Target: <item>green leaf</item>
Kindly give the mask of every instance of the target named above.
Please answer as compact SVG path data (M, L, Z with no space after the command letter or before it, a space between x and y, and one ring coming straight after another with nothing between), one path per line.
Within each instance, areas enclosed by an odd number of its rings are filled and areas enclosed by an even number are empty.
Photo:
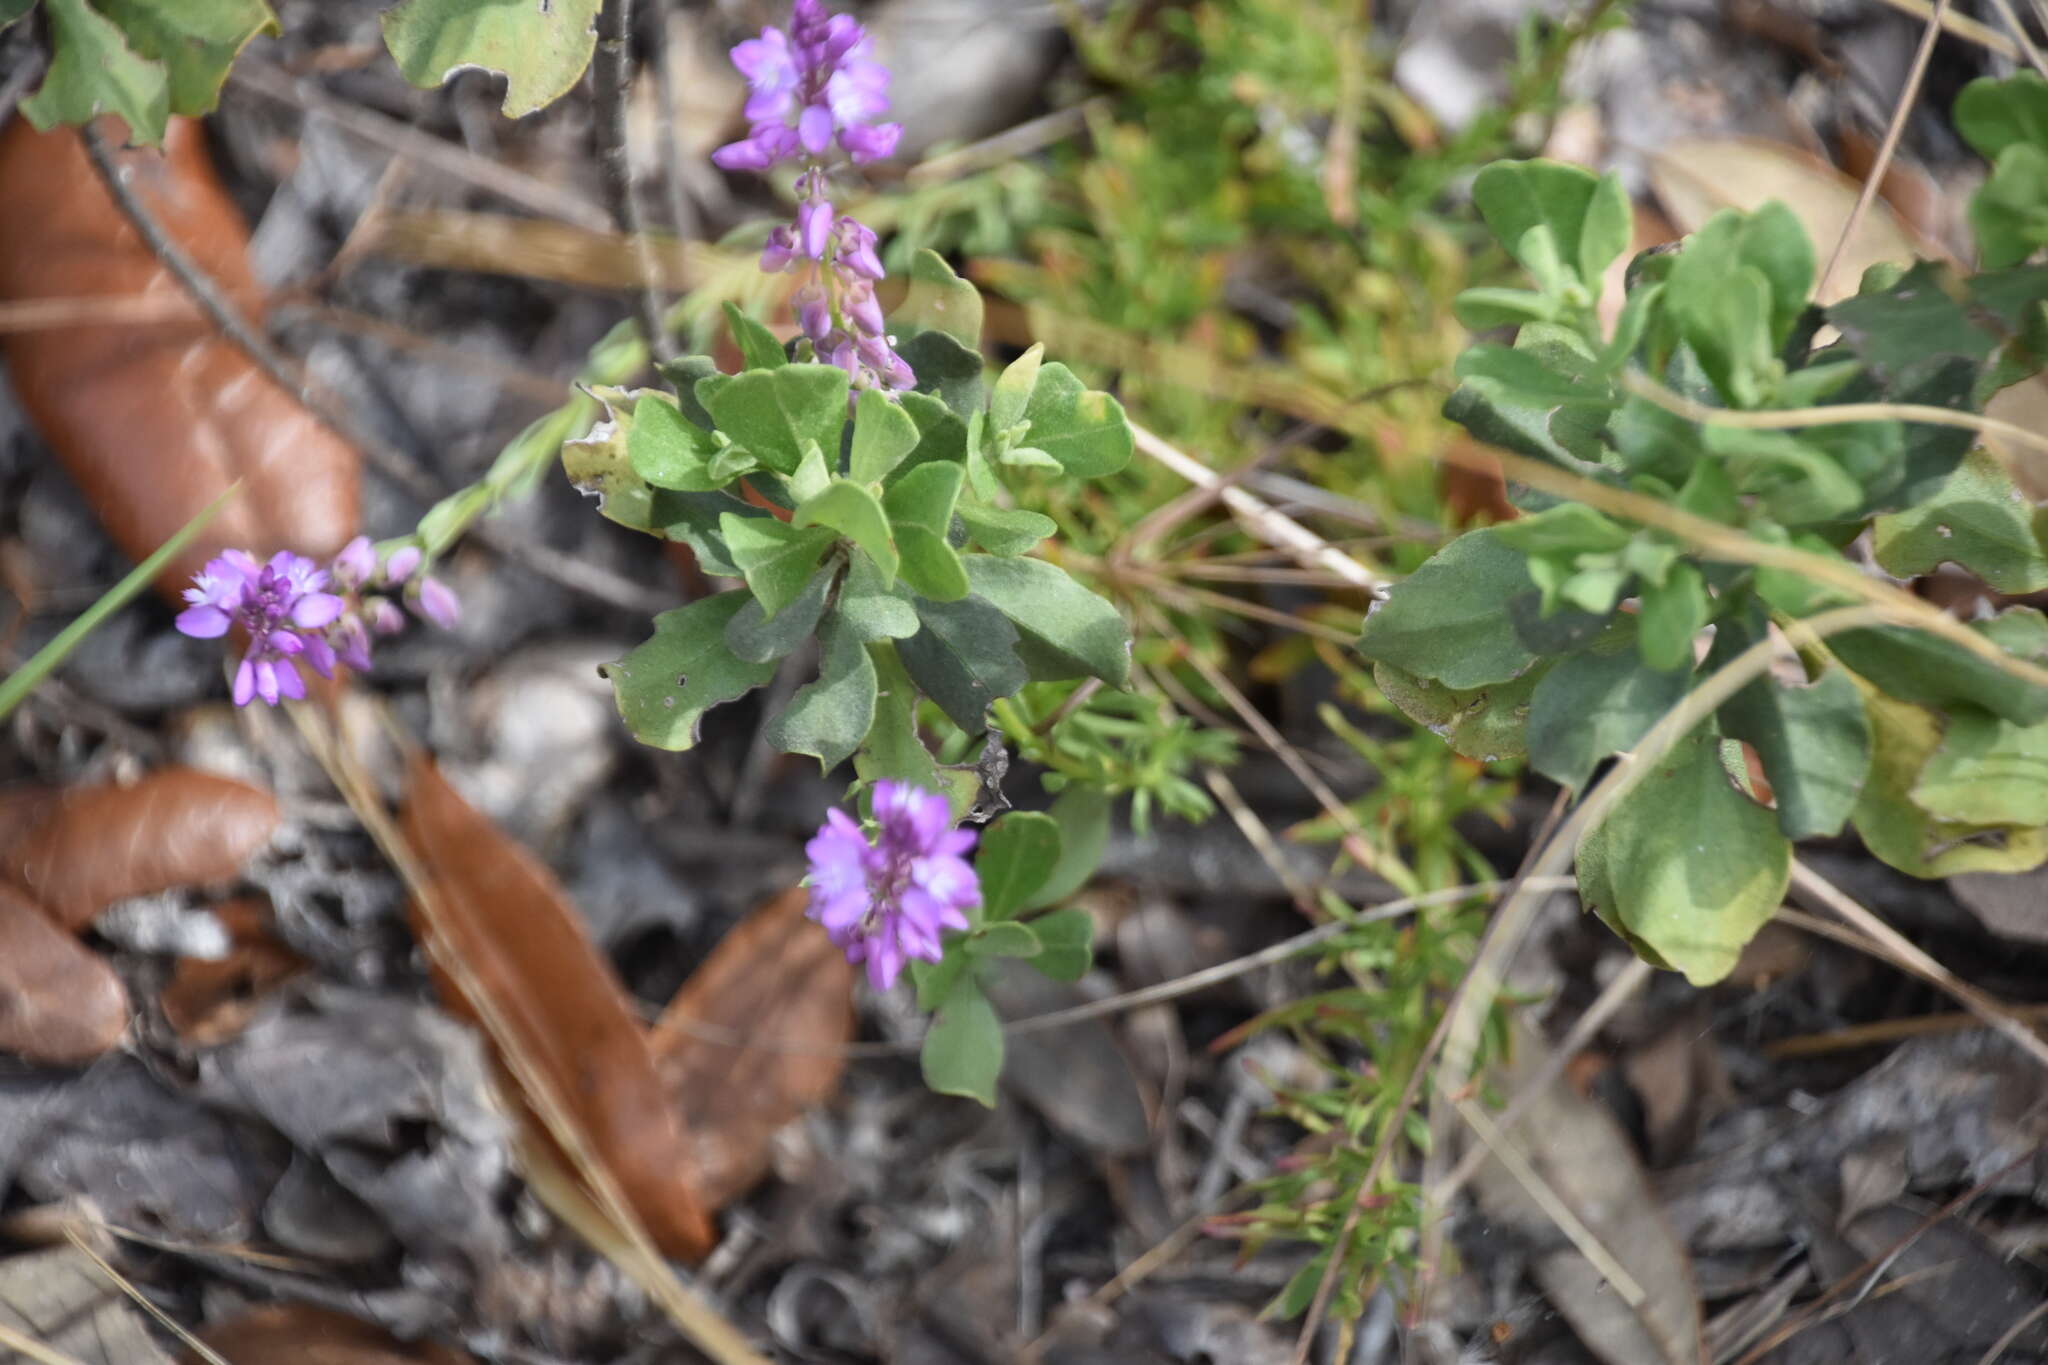
M978 503L963 503L956 506L956 513L966 526L972 541L990 554L1005 557L1025 555L1041 541L1057 531L1058 525L1051 518L1029 511L996 507Z
M1119 689L1128 684L1131 656L1131 637L1122 617L1108 601L1083 587L1056 566L1036 559L971 556L965 563L971 589L1014 623L1022 638L1017 653L1030 668L1032 677L1043 682L1091 675Z
M929 330L919 332L898 344L895 350L915 373L917 391L936 395L950 410L964 418L982 409L984 360L980 352L941 331Z
M878 567L884 587L893 583L898 567L898 553L890 534L889 522L881 504L866 486L835 478L825 489L799 504L793 513L791 525L797 528L816 526L830 527L859 546Z
M1035 918L1029 922L1038 939L1041 951L1032 964L1041 973L1055 980L1074 982L1087 973L1092 961L1093 919L1087 912L1078 908L1066 908Z
M824 452L816 443L806 442L803 456L795 472L785 477L785 488L793 504L814 498L831 486L833 475Z
M696 393L718 428L771 469L784 474L794 474L805 455L806 442L815 443L819 449L836 454L846 420L849 383L847 372L833 365L788 364L776 369L747 371L716 384L700 380Z
M1893 700L1866 688L1862 689L1873 736L1873 762L1851 821L1868 849L1882 861L1913 876L1930 879L1970 872L2015 872L2028 870L2048 861L2048 832L2037 826L2016 826L2005 822L1989 825L1943 820L1927 812L1914 800L1914 792L1943 741L1942 727L1933 714L1917 706ZM1929 797L1947 796L1945 778L1930 789Z
M787 709L768 723L763 736L770 745L783 752L808 754L818 758L827 773L852 755L872 728L877 710L878 682L874 664L857 633L834 614L826 619L819 635L821 650L819 676L796 693Z
M0 30L22 18L34 7L36 0L0 0Z
M1607 818L1581 840L1577 853L1581 901L1654 965L1680 970L1694 986L1712 985L1732 972L1743 946L1776 912L1789 878L1790 847L1772 814L1733 788L1721 762L1719 737L1703 727L1681 741Z
M750 596L734 590L656 616L654 636L618 661L600 666L600 672L613 683L620 712L630 731L642 742L664 750L687 750L697 743L702 716L711 707L735 699L772 678L775 665L750 663L735 656L724 640L726 627Z
M940 332L978 352L983 322L983 299L973 285L959 278L939 254L924 248L914 256L909 272L910 286L905 298L889 320L899 330L931 330Z
M1065 366L1056 362L1041 365L1023 414L1030 423L1028 444L1051 455L1072 478L1097 478L1118 472L1127 465L1135 450L1133 434L1120 403L1105 392L1090 390Z
M725 632L726 644L739 659L754 663L769 663L789 655L815 632L827 606L837 566L829 563L814 572L798 597L769 617L760 600L751 600L734 615Z
M1723 209L1686 240L1665 283L1664 307L1727 405L1746 410L1764 405L1783 372L1775 350L1773 284L1763 271L1740 260L1741 214Z
M1001 1022L970 973L958 977L938 1011L924 1040L920 1057L922 1073L928 1087L938 1093L968 1097L992 1109L1005 1048Z
M218 104L219 91L233 62L256 34L279 32L277 17L263 0L97 0L97 8L122 31L138 57L164 64L168 78L168 104L170 113L195 116L211 112Z
M1580 503L1566 503L1491 528L1497 543L1527 554L1561 552L1600 553L1618 551L1630 543L1635 533L1595 509Z
M1011 957L1028 959L1037 957L1041 951L1041 944L1031 926L1013 921L1003 921L986 925L974 932L964 946L969 955L976 958Z
M1473 184L1473 199L1493 235L1533 273L1524 243L1531 229L1545 226L1563 262L1571 266L1589 293L1597 290L1606 265L1628 248L1632 218L1628 202L1617 177L1598 178L1580 167L1546 159L1493 163L1480 171Z
M1939 819L1986 826L2048 826L2048 724L2021 727L1967 707L1951 711L1941 742L1909 793L1914 804Z
M883 641L866 646L877 677L877 702L874 721L854 759L856 771L864 784L889 778L929 791L946 790L931 752L920 740L916 718L918 695L894 647Z
M1026 910L1059 904L1086 885L1099 865L1109 837L1112 798L1099 787L1076 783L1062 791L1047 814L1060 826L1060 853L1044 883L1025 903Z
M734 302L725 300L723 307L731 331L747 369L770 369L779 368L789 363L785 348L763 324L742 312Z
M713 388L731 378L722 373L710 357L701 355L686 355L671 361L657 363L657 371L676 392L680 409L686 419L703 429L710 429L716 424L697 396L697 385L707 380L714 380ZM644 343L639 342L637 324L628 318L621 326L627 330L634 343L644 349Z
M962 463L966 460L968 425L934 396L911 391L899 395L899 404L918 429L918 442L899 470L905 471L933 461L947 461Z
M900 553L899 571L904 583L921 596L937 602L957 601L969 595L970 586L961 558L943 535L914 522L895 527L896 544Z
M1973 704L2020 725L2031 725L2048 718L2048 689L2018 678L1957 645L1914 628L1885 626L1841 632L1829 638L1829 648L1849 667L1895 699L1939 709L1959 701ZM2048 662L2048 618L2033 608L2014 607L1988 622L1971 623L1969 628L1995 641L2008 653L2039 665Z
M756 508L727 493L683 493L657 489L650 499L649 512L652 528L669 540L688 544L704 572L713 576L742 577L722 530L723 519L728 516L750 521L773 521L772 517L762 509Z
M887 639L906 638L916 633L922 626L912 605L895 591L883 586L879 570L866 556L853 556L841 585L837 612L858 637L868 644Z
M654 491L631 464L630 449L635 422L636 395L609 387L592 387L589 395L601 404L606 415L579 438L561 442L561 460L565 474L577 491L596 498L599 514L631 529L657 534Z
M1643 664L1654 670L1688 670L1694 658L1693 640L1709 619L1711 606L1700 570L1688 561L1673 564L1663 584L1643 583L1639 596L1638 647Z
M956 936L938 963L914 958L908 966L916 989L918 1010L932 1012L950 993L961 976L972 964L971 958L964 950L964 941Z
M745 517L729 512L722 515L720 525L734 564L740 569L767 617L772 617L801 596L822 556L837 538L828 527L800 528L769 517Z
M1988 270L2021 264L2048 241L2048 148L2031 145L2016 145L2006 149L1997 158L1991 175L1972 197L1968 215L1979 247L1980 264Z
M2014 144L2048 148L2048 81L2028 70L2003 78L1982 77L1968 83L1956 99L1952 112L1955 128L1979 155L1992 162Z
M1871 733L1861 694L1844 669L1831 665L1811 682L1799 684L1768 676L1753 681L1722 705L1717 715L1723 733L1754 746L1774 793L1780 829L1792 840L1838 835L1855 806L1871 764ZM1764 636L1765 621L1758 609L1718 621L1708 669L1715 669Z
M1026 907L1034 894L1048 882L1060 856L1062 841L1061 826L1047 813L1012 811L986 828L975 863L981 886L983 918L988 921L1007 920Z
M1556 321L1560 314L1558 302L1549 296L1530 290L1493 287L1466 289L1453 299L1453 312L1458 322L1470 330L1483 331L1535 321Z
M1024 418L1042 364L1044 348L1042 342L1033 345L1005 369L994 386L989 399L988 422L992 429L999 431L1008 429Z
M1724 461L1737 492L1757 496L1772 519L1785 526L1796 527L1841 520L1861 508L1866 496L1864 485L1841 466L1827 448L1813 437L1777 431L1710 425L1701 433L1705 448Z
M848 475L854 482L866 484L883 480L916 448L920 440L919 428L902 406L884 395L880 389L862 391L856 405Z
M1997 458L1984 450L1973 451L1928 499L1898 513L1877 518L1873 527L1876 560L1888 573L1900 578L1913 578L1931 571L1943 562L1953 562L1979 576L2000 593L2019 594L2048 590L2048 556L2042 549L2043 518L2021 494Z
M923 627L915 636L897 642L896 649L911 678L957 725L972 735L984 732L986 708L996 700L1012 695L1032 678L1017 653L1018 631L1002 613L983 599L971 596L951 603L918 599L914 605Z
M1581 793L1598 763L1613 754L1632 749L1661 717L1683 700L1691 677L1691 669L1655 670L1642 664L1627 631L1617 631L1602 644L1557 662L1535 687L1528 708L1527 741L1531 767L1564 786Z
M891 524L897 527L917 525L943 536L948 532L964 478L964 470L960 465L949 463L930 463L913 468L884 493L883 504Z
M1368 616L1357 648L1368 658L1462 691L1507 681L1525 671L1537 658L1516 636L1508 615L1507 600L1534 587L1523 555L1499 542L1496 527L1469 532L1452 541L1401 583Z
M572 89L590 63L595 46L594 24L601 0L465 0L406 0L383 14L381 23L386 43L404 77L417 88L434 89L462 69L479 68L507 77L503 113L516 118L542 109Z
M626 436L626 447L631 468L646 484L678 491L709 492L723 487L729 480L715 476L710 462L722 452L713 434L688 421L675 404L662 395L644 390L638 392Z
M1541 664L1506 682L1469 689L1453 689L1385 662L1373 665L1374 680L1384 694L1410 718L1437 734L1458 754L1484 762L1506 762L1527 755L1526 734L1534 690L1548 673L1548 665Z
M38 130L47 131L58 124L83 125L102 112L118 114L128 126L130 140L143 145L160 146L169 111L170 89L166 69L134 52L120 28L82 0L47 0L45 15L51 33L52 57L39 89L20 103L21 111Z

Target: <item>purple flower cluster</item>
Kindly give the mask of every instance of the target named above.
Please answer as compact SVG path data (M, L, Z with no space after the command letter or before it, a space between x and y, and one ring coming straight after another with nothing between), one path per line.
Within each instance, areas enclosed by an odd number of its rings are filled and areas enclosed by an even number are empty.
M847 15L827 15L821 0L796 0L789 32L772 27L732 49L732 60L751 85L746 114L752 122L748 137L715 150L712 160L724 169L760 171L788 161L806 165L795 186L799 202L795 223L774 228L760 258L763 271L814 270L817 277L797 290L795 301L800 324L820 360L848 370L856 389L904 390L916 382L912 370L895 351L873 288L884 275L873 230L834 209L824 159L835 145L858 165L891 155L901 135L900 125L873 121L888 110L889 71L870 57L871 42L861 25Z
M337 661L361 672L371 668L371 638L402 630L405 617L392 599L365 590L403 587L423 558L417 546L402 547L379 567L371 541L359 535L323 571L306 557L282 550L262 564L247 552L232 548L209 562L183 595L190 605L175 619L178 631L193 638L219 638L238 625L250 641L234 677L233 700L240 707L258 698L270 705L307 695L297 661L308 663L321 677L331 678ZM453 628L459 617L459 602L445 584L421 575L410 599L415 611L443 628Z
M911 957L937 963L942 956L941 931L969 929L965 911L981 902L977 874L961 856L977 842L974 832L952 828L949 805L943 796L889 779L875 785L873 807L880 834L872 844L852 818L836 808L806 847L810 868L809 917L819 922L851 962L865 963L869 979L877 990L890 990Z

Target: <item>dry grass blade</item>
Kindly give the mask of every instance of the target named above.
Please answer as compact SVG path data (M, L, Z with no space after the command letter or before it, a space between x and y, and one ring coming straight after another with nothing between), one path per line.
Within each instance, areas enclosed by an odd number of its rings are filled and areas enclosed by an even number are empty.
M1813 292L1816 297L1825 296L1829 284L1855 233L1857 226L1879 193L1907 120L1914 106L1951 0L1936 0L1912 63L1904 88L1898 99L1884 137L1856 204L1819 277Z
M1529 1112L1542 1088L1553 1083L1606 1022L1637 992L1647 984L1655 969L1639 958L1632 958L1628 965L1612 979L1533 1074L1515 1092L1493 1123L1502 1135L1508 1134ZM1446 1207L1471 1178L1486 1156L1485 1150L1474 1147L1431 1192L1431 1201Z
M538 1142L526 1143L523 1153L534 1189L554 1211L649 1294L686 1338L719 1365L770 1365L725 1320L681 1283L667 1264L619 1184L576 1121L576 1096L561 1093L554 1077L523 1046L525 1038L478 978L475 968L444 941L432 937L424 946L439 966L476 1005L483 1027L540 1124L539 1130L555 1151ZM308 743L365 828L416 898L429 903L439 896L435 881L397 826L354 758L341 748L324 717L302 705L290 711Z
M1989 1026L2006 1035L2036 1060L2048 1067L2048 1043L2010 1008L1960 978L1885 922L1796 858L1791 869L1792 886L1844 920L1881 948L1891 961L1942 989Z
M182 1342L207 1365L230 1365L168 1315L93 1249L78 1227L74 1225L65 1229L66 1240L99 1271L112 1285Z
M1227 485L1220 476L1144 428L1133 424L1137 448L1201 489L1215 491L1218 498L1258 538L1292 554L1305 567L1328 571L1354 587L1374 592L1384 587L1388 581L1332 547L1307 529L1243 489Z
M85 1365L75 1357L48 1347L5 1323L0 1323L0 1344L40 1365Z

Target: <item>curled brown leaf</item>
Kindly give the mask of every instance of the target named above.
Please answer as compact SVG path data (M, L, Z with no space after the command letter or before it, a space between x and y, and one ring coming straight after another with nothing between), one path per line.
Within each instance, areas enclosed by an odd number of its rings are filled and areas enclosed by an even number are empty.
M0 337L11 382L23 405L125 554L140 561L239 478L244 490L158 579L160 589L171 595L218 549L235 544L265 553L282 547L324 558L354 535L359 519L359 456L218 333L122 215L89 163L75 129L40 133L18 118L0 133L0 185L10 206L0 214L0 300L148 299L164 305L154 321L74 323ZM167 231L249 316L257 312L258 288L246 257L247 228L213 171L197 123L174 118L162 149L116 152L121 175Z
M453 1011L482 1024L500 1047L517 1046L523 1065L506 1069L543 1078L551 1095L574 1112L568 1115L664 1253L693 1261L707 1254L715 1237L674 1115L664 1103L647 1039L619 982L588 936L580 917L548 869L463 800L424 757L412 766L401 828L431 890L411 907L415 931L428 946L438 992ZM536 1121L530 1131L545 1136L548 1126ZM464 982L489 999L473 1000Z
M12 825L13 835L0 845L0 881L11 882L34 898L64 927L76 931L114 901L168 889L228 880L274 835L282 816L275 796L243 782L187 768L171 767L155 771L132 785L99 784L28 797L15 791L0 812L0 833Z
M78 1065L102 1055L118 1043L128 1023L128 1002L125 987L109 966L54 923L35 903L19 893L0 884L0 1050L36 1062L55 1065Z
M460 1350L432 1342L403 1343L379 1327L312 1305L292 1303L255 1308L229 1321L208 1326L199 1336L214 1352L238 1365L474 1365L474 1357ZM197 1365L202 1357L190 1352L182 1360Z
M673 999L654 1028L650 1041L665 1094L681 1119L684 1137L698 1168L698 1192L708 1207L718 1208L744 1192L768 1170L769 1139L776 1130L834 1093L846 1062L840 1049L853 1035L853 968L822 932L804 922L807 892L794 888L759 909L728 933Z

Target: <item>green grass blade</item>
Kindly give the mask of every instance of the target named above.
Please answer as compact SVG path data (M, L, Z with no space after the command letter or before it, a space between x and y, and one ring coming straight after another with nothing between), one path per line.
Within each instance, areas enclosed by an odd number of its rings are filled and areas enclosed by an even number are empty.
M4 718L68 657L90 632L141 592L172 558L185 549L239 490L239 480L189 521L167 541L14 672L0 682L0 720Z

